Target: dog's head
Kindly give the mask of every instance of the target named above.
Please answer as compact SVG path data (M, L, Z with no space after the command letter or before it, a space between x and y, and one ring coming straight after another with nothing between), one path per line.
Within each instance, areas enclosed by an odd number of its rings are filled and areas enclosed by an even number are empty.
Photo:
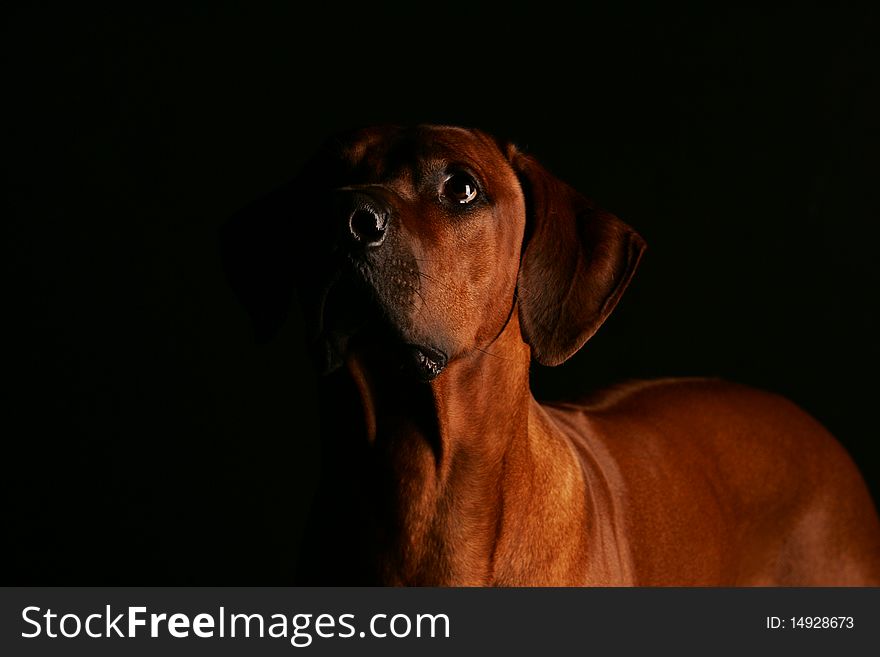
M285 315L290 293L296 287L324 370L333 370L358 344L381 343L424 381L436 377L450 361L487 348L505 327L513 312L518 312L522 336L537 361L550 365L559 364L576 352L609 315L627 285L645 248L642 240L632 229L550 174L532 158L478 130L438 126L421 126L413 128L383 127L359 130L330 139L294 182L239 213L223 229L224 260L230 279L264 335L273 332Z

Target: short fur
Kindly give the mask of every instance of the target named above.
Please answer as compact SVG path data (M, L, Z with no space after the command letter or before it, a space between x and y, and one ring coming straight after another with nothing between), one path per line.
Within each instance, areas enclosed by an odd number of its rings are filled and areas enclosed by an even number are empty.
M775 395L716 380L676 379L624 384L572 404L538 404L529 390L529 361L560 364L578 350L616 306L644 251L644 242L631 228L552 176L531 157L478 131L447 127L369 128L333 138L295 182L237 216L225 230L225 260L234 285L268 335L281 321L292 286L298 287L323 376L324 475L300 568L302 582L328 584L459 585L880 585L880 524L865 485L845 451L823 427L791 403ZM368 249L352 242L349 217L355 207L375 208L389 218L383 244ZM448 200L444 186L451 172L464 169L478 182L481 194L470 207ZM442 372L415 379L402 354L428 355Z

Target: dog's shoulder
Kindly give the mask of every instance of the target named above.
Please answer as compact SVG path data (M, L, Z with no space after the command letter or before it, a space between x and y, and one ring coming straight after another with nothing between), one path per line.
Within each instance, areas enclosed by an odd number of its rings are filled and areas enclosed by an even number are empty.
M714 471L719 477L739 480L737 485L758 487L769 481L794 483L840 477L850 478L855 468L846 451L821 423L791 401L780 395L748 386L712 378L675 378L624 383L589 395L578 401L547 405L548 412L560 425L569 427L569 435L577 434L577 440L601 444L615 459L643 464L675 462L683 467Z
M628 381L593 392L573 401L553 402L544 405L558 412L576 414L599 421L616 422L649 422L660 429L669 422L676 427L683 424L708 426L725 423L727 429L744 423L750 425L773 419L787 423L807 423L814 427L819 426L817 422L791 401L778 394L717 378L690 377Z

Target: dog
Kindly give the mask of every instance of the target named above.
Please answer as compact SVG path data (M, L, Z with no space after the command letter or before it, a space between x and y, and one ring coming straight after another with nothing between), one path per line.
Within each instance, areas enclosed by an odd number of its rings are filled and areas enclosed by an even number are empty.
M223 229L225 268L264 339L280 327L292 294L298 294L321 378L323 476L297 570L300 583L450 586L787 586L880 585L880 524L867 488L843 447L816 421L783 397L716 379L672 379L625 383L574 403L538 404L528 388L530 361L557 366L578 351L614 309L639 264L646 244L633 229L552 175L532 156L479 130L427 125L412 127L387 126L353 130L330 139L295 180L237 214Z

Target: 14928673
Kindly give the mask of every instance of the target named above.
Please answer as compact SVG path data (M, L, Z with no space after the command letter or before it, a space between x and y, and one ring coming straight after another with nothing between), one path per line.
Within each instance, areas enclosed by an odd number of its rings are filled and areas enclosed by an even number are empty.
M783 618L776 616L766 616L766 629L854 629L854 618L850 616L794 616L787 618Z

